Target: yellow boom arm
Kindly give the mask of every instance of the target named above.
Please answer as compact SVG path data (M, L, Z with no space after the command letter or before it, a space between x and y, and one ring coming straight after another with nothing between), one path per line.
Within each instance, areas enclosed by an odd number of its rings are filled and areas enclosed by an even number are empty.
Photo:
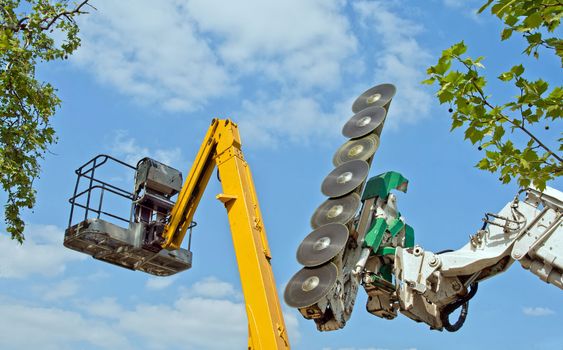
M214 119L207 133L171 213L170 220L163 233L164 242L161 246L166 249L179 249L211 175L216 164L218 169L223 190L216 198L224 204L228 214L246 307L249 327L249 338L248 349L256 350L289 349L289 343L270 263L271 257L256 194L249 167L242 154L240 137L237 125L231 121Z

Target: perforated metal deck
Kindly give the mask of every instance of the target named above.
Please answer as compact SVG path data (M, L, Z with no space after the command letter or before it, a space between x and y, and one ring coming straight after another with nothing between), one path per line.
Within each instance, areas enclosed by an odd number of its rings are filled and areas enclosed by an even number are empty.
M95 219L86 220L65 230L64 245L68 248L90 255L96 259L111 263L128 269L141 271L158 276L168 276L191 268L192 260L192 253L185 249L171 251L163 250L155 252L142 248L142 241L140 231L140 224L133 223L128 230L100 219Z

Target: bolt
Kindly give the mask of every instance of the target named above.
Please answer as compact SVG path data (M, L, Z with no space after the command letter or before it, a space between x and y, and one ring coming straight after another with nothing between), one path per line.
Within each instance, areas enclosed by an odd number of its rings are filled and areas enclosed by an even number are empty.
M461 285L456 281L455 280L452 284L452 288L456 291L459 291L461 289Z
M429 262L429 264L432 268L433 267L437 266L439 261L436 256L433 256Z

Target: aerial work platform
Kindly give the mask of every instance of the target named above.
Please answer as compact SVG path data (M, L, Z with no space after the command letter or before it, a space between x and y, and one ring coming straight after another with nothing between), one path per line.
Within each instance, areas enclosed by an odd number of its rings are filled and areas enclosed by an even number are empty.
M170 275L190 268L192 264L191 241L191 231L195 224L193 217L213 172L216 168L223 192L215 196L225 208L231 229L248 319L248 350L290 349L289 342L271 266L271 256L257 196L248 163L244 160L238 126L229 119L213 119L184 183L180 171L146 157L133 166L106 155L99 155L76 170L77 180L73 196L70 198L71 212L64 243L68 248L88 254L99 260L130 269L137 270L160 276ZM134 174L134 189L130 192L100 179L105 172L114 183L129 183ZM117 172L104 167L118 166ZM83 216L78 217L78 210L84 211ZM123 171L128 171L131 175L123 176ZM119 216L116 212L129 213ZM186 249L184 243L186 237L188 242ZM122 204L120 211L118 204L119 200ZM107 200L110 195L115 198Z
M174 204L172 197L177 194L182 185L182 176L179 171L149 158L144 158L134 167L126 163L107 155L98 155L76 170L77 179L73 196L69 199L71 210L68 227L65 232L64 246L89 255L96 259L111 263L128 269L141 271L158 276L168 276L192 268L192 255L189 245L191 241L191 228L195 226L195 221L190 226L190 237L187 249L182 248L170 250L163 249L157 244L162 238L162 230ZM98 174L107 166L118 167L135 175L135 187L132 193L102 180ZM111 210L103 209L107 206L114 208L119 206L119 201L122 207L130 207L129 218L117 215ZM79 209L85 213L76 222L75 218Z

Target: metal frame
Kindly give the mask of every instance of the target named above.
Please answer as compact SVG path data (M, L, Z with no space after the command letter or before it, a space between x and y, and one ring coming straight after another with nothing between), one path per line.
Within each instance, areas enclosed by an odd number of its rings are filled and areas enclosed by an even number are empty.
M118 216L102 210L104 197L104 193L107 191L120 197L128 199L132 201L136 200L135 194L96 178L95 173L98 168L106 164L109 160L117 164L131 169L135 171L137 168L127 163L106 154L101 154L96 156L75 170L77 177L73 195L69 200L71 207L68 225L69 229L72 225L76 206L77 207L84 209L84 216L83 220L87 220L90 211L96 213L98 218L104 215L120 220L127 223L131 223L131 212L129 219ZM97 208L91 207L92 191L96 189L100 189L99 203ZM80 184L82 177L88 181L86 189L78 193ZM83 204L76 201L80 199L86 194L86 203Z

